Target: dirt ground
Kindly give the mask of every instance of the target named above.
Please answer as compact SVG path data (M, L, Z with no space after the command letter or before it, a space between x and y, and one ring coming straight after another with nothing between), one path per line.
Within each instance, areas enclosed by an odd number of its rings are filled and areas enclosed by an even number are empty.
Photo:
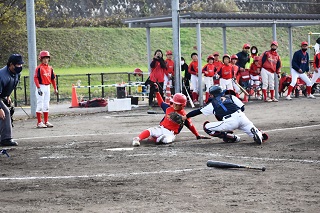
M144 142L140 147L134 148L131 145L132 138L148 127L156 126L162 118L162 114L151 115L146 113L147 109L142 107L127 112L102 112L91 114L56 116L50 120L56 127L48 129L35 129L35 119L15 121L14 137L19 143L18 147L8 148L9 158L4 155L0 155L0 196L1 212L159 212L268 212L319 212L320 206L320 124L319 115L320 95L314 101L303 97L289 101L282 99L277 103L266 103L259 101L248 102L245 112L255 125L269 134L270 139L260 146L254 144L252 139L243 133L236 130L243 140L236 144L225 144L220 139L198 140L185 127L174 144L157 146L150 142ZM208 159L261 167L265 165L266 171L239 169L218 169L205 166ZM198 130L203 134L202 125L205 120L214 120L214 118L201 115L192 119Z

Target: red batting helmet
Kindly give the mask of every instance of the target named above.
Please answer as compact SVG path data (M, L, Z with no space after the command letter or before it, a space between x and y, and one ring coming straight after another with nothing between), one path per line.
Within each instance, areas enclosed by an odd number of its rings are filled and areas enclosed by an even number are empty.
M143 72L140 68L136 68L134 71L134 75L136 76L136 75L140 76L144 73Z
M41 51L38 58L39 58L40 61L43 57L49 57L50 59L50 53L47 51Z
M169 51L166 51L166 55L172 55L173 54L171 50L167 50Z
M254 56L253 60L254 58L254 61L259 61L260 57L258 56Z
M224 61L224 58L227 57L229 58L230 61L230 58L231 60L230 55L226 54L224 54L222 58L222 61Z
M235 54L231 56L231 60L234 59L238 59L238 56Z
M173 97L171 101L172 102L179 105L182 105L183 107L186 106L187 100L186 96L184 94L180 93L176 93Z
M247 43L243 45L243 49L250 49L250 44L247 44Z
M271 47L273 45L278 46L278 42L277 41L273 41L271 44Z
M303 41L301 44L301 46L306 45L308 45L308 42L307 41Z
M214 60L214 56L213 55L209 55L207 58L207 61L210 59Z

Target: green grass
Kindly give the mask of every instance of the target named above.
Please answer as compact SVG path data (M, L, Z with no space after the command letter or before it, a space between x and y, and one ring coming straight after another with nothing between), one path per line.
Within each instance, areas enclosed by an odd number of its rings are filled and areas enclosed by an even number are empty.
M147 62L146 29L114 28L79 28L63 29L47 28L43 29L39 28L37 31L37 53L41 50L49 50L52 56L50 64L53 66L58 74L85 72L127 72L137 67L143 68L145 71L148 66ZM244 43L249 43L258 47L260 53L270 48L270 43L272 40L272 28L227 28L227 54L234 54L240 51ZM202 28L201 32L203 64L208 55L215 51L222 53L223 49L222 44L222 28ZM173 50L172 37L172 30L169 28L151 28L151 55L156 49L160 49L164 52L169 49ZM188 62L190 62L190 53L197 51L192 48L197 45L196 36L196 28L181 28L181 52ZM284 67L289 65L288 34L286 28L277 28L277 35L279 46L278 51L283 60ZM300 41L307 40L308 32L318 32L318 26L293 28L293 51L299 49ZM27 62L27 41L26 35L21 38L21 45L17 51L22 54ZM12 54L4 49L2 51L0 60L5 64L7 59L6 55ZM315 41L316 35L312 40ZM10 39L9 35L7 38L2 39Z

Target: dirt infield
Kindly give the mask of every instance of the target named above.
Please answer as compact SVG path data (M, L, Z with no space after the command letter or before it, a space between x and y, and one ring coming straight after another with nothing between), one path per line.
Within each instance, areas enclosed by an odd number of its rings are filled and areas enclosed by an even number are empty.
M314 100L310 100L303 97L291 101L281 100L277 103L265 103L258 101L248 103L245 112L255 125L269 134L270 139L261 146L255 145L252 139L237 130L243 141L236 144L227 144L218 139L198 140L185 127L174 144L157 146L147 142L136 148L131 147L131 139L146 128L157 125L163 114L149 115L146 108L123 112L100 112L95 114L58 116L50 120L56 127L48 129L35 129L35 119L15 121L14 135L19 143L18 147L7 149L10 157L0 156L1 167L0 188L1 212L222 212L320 212L320 141L319 137L320 127L319 113L320 97ZM237 169L216 169L205 166L208 159L255 166L264 166L268 169L264 172L255 170ZM202 125L205 120L215 120L201 115L192 120L203 135Z

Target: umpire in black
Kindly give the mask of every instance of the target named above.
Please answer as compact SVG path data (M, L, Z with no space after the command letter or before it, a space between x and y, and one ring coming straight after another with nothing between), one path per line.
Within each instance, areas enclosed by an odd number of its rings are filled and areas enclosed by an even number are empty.
M0 69L0 135L1 137L0 146L18 146L18 143L12 140L12 127L10 113L9 109L4 102L4 100L11 104L10 95L18 83L20 78L20 74L22 70L22 64L24 64L21 54L12 54L9 58L6 66Z

